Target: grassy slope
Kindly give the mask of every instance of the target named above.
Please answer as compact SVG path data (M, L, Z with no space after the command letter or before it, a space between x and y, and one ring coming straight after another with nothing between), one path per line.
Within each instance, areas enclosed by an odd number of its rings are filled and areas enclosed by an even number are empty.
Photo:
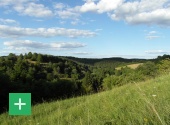
M124 86L116 88L110 91L104 92L97 94L75 98L70 99L62 101L57 101L49 103L45 103L37 105L32 108L32 116L10 116L6 113L0 115L0 124L4 125L9 124L9 125L30 124L37 125L35 124L45 125L49 124L50 125L68 125L66 124L73 125L103 125L107 122L112 122L112 124L127 125L153 125L170 124L170 75L166 75L149 81L135 84L128 84Z
M137 64L133 64L127 65L127 67L134 69L135 69L139 66L143 64L144 63L135 63ZM122 69L120 68L125 68L126 66L121 67L118 67L115 69L120 70Z

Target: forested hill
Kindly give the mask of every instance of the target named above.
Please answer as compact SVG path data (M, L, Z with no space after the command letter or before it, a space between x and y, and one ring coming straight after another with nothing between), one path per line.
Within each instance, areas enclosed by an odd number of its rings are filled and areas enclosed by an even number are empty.
M170 56L167 55L161 56L154 60L128 59L118 58L96 59L82 59L71 57L62 57L49 55L45 55L34 53L28 52L30 53L17 55L11 53L7 56L0 57L0 96L1 100L0 107L0 111L7 110L8 100L9 93L32 93L32 102L35 103L44 101L48 101L54 99L63 99L68 98L73 96L77 96L86 94L99 92L111 89L116 86L121 86L128 83L133 82L143 81L148 79L153 78L159 75L170 71ZM131 63L142 64L137 67L133 69L125 65L133 64ZM117 67L123 67L117 70Z
M118 57L104 58L79 58L66 56L63 58L65 58L81 63L91 65L93 65L101 63L105 63L110 62L115 63L113 62L128 63L142 63L150 60L146 59L139 59L135 58L133 59L129 59ZM152 60L151 58L150 61Z

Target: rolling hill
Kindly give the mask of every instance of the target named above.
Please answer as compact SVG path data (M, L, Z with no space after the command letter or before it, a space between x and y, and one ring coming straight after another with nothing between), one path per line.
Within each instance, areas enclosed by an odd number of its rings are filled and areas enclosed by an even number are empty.
M6 113L0 115L0 124L5 125L16 125L20 124L25 125L29 124L40 125L44 125L48 124L53 125L102 125L106 124L128 125L126 124L133 125L166 125L170 124L170 75L165 75L145 82L128 84L120 87L116 87L112 90L91 95L83 96L59 101L45 102L41 104L38 104L32 107L32 116L10 116Z
M100 63L112 62L113 63L117 62L122 63L120 62L127 63L135 63L139 62L137 63L142 62L140 63L144 62L153 60L154 59L147 60L149 59L128 59L119 57L105 58L84 58L70 57L65 56L61 58L69 59L73 61L74 61L85 64L91 65L95 65L97 62L97 64Z

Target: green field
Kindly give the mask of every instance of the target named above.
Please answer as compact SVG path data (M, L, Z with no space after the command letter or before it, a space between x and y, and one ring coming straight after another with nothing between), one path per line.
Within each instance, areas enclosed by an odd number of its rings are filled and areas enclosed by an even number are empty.
M115 68L118 70L121 70L121 68L130 67L128 68L135 69L139 66L143 64L144 63L139 63L135 64L131 64L126 66L120 67Z
M109 91L103 92L96 94L75 98L47 103L47 102L42 104L36 105L32 107L32 116L10 116L6 113L0 115L0 125L102 125L106 124L119 125L170 125L170 75L166 75L161 77L150 80L145 82L128 84L120 87L115 88Z

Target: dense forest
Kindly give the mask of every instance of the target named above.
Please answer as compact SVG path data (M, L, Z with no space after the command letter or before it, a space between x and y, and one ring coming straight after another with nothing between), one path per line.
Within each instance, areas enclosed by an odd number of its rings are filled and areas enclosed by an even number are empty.
M1 97L0 108L1 106L0 112L7 111L8 105L8 97L9 93L27 93L27 92L32 94L32 104L39 103L45 101L50 101L56 99L62 99L88 94L94 93L111 89L114 87L124 85L124 84L147 80L147 79L154 78L164 73L168 73L170 70L170 56L166 55L160 56L155 59L150 60L140 59L129 59L117 58L95 59L83 59L72 57L65 57L48 55L44 55L36 53L28 52L30 53L17 55L11 53L7 56L0 57L0 99ZM134 69L128 67L127 65L137 63L143 63ZM122 67L118 71L117 67Z

